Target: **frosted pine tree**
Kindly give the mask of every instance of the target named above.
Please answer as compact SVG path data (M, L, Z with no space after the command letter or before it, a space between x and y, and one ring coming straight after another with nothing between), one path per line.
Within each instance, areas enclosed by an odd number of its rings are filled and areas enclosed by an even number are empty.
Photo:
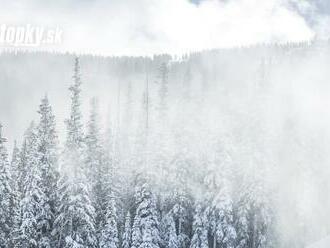
M272 233L273 229L273 214L270 207L269 196L270 193L266 191L265 185L262 180L254 181L254 185L252 191L252 195L250 203L250 210L248 216L249 224L250 242L249 242L252 247L260 248L264 248L273 247L275 240L272 239L273 237Z
M180 245L176 231L175 222L171 212L167 214L166 214L163 219L162 222L162 239L164 247L169 248L176 248L180 247Z
M135 215L132 228L131 247L132 248L136 248L140 247L141 242L142 240L141 236L140 223L140 217L139 215Z
M226 191L226 187L225 187L221 190L220 194L222 194L218 197L220 198L215 210L216 218L216 222L215 231L214 235L216 236L216 240L220 245L221 248L223 246L229 248L234 247L234 242L237 236L236 231L234 226L233 209L231 198L231 197ZM214 242L214 247L216 247L216 245Z
M168 236L167 245L168 248L178 248L180 244L176 233L175 223L173 217L171 216L169 216L168 225L168 229L167 227L168 232Z
M86 176L86 172L83 155L84 147L84 139L82 127L82 116L80 110L80 88L81 84L79 64L78 58L76 58L74 67L73 84L70 88L71 96L71 111L69 119L66 120L67 128L67 135L62 165L64 173L59 184L59 197L60 205L58 209L58 215L54 223L53 235L56 235L56 246L68 248L79 247L97 247L97 241L95 229L95 210L92 205L90 198L90 190Z
M175 226L177 227L177 231L179 243L179 247L184 248L189 244L189 237L188 233L190 223L189 222L189 218L191 214L190 207L191 201L192 201L187 188L189 176L189 169L191 165L191 161L188 158L187 149L183 148L177 148L180 150L180 154L178 154L173 162L175 167L174 186L174 205L171 211L173 215L175 222Z
M11 164L10 169L12 177L12 181L13 179L15 186L16 184L16 189L18 189L19 176L19 172L20 156L20 150L17 145L17 143L15 140L12 153Z
M22 198L23 192L24 182L25 180L28 168L26 167L27 163L27 154L28 148L27 143L28 137L30 133L30 128L24 133L24 137L22 146L20 150L18 167L17 174L18 190Z
M240 182L238 186L238 198L235 205L235 221L237 233L236 247L240 248L251 247L255 248L276 247L276 240L274 236L274 219L269 198L271 194L267 188L263 180L264 178L260 169L251 176L240 176Z
M26 149L24 154L25 158L25 162L26 174L24 178L23 184L23 188L22 197L20 205L21 220L20 222L18 244L19 247L38 247L38 216L40 213L41 208L40 205L41 199L45 199L45 196L43 192L40 187L41 176L41 171L38 166L39 166L40 157L38 150L38 140L36 127L32 123L27 132L27 136L25 142Z
M106 218L104 226L102 228L99 243L100 248L118 248L119 246L118 230L117 221L117 216L116 212L115 201L113 196L112 195L108 204L107 211L105 218Z
M212 158L208 163L208 172L204 180L208 194L208 205L206 209L209 221L209 230L212 237L212 248L221 247L227 247L229 248L234 246L234 242L236 238L236 231L234 227L233 206L231 187L230 180L229 180L231 173L229 169L230 163L229 157L222 151L216 151L215 155L209 157ZM218 144L216 147L220 147Z
M107 178L108 174L107 167L109 161L105 161L106 158L104 149L101 144L100 138L99 127L97 99L93 98L91 102L91 106L90 117L88 122L87 131L87 135L85 139L86 147L85 159L86 169L88 176L89 180L89 184L91 188L91 197L94 207L96 211L96 226L98 230L105 222L107 190L108 190L107 183Z
M129 210L126 215L125 220L124 229L122 237L122 248L130 248L131 246L131 238L132 234L131 223L131 216Z
M237 237L235 241L235 247L240 248L248 247L249 239L248 225L249 223L248 218L248 214L250 210L250 207L249 200L246 194L242 191L237 198L238 198L235 203L234 210L235 224L235 228L237 235Z
M12 187L11 176L10 176L8 156L7 150L5 146L6 139L2 135L2 126L0 123L0 247L8 247L10 243L10 237L11 231L13 227L13 218L11 210L13 207L14 191Z
M235 221L237 236L236 243L236 247L240 248L251 247L256 248L257 246L255 245L256 237L257 232L256 231L255 212L253 200L251 193L252 193L253 189L250 184L247 184L245 180L240 186L239 194L238 197L235 208Z
M19 186L19 173L20 155L20 151L17 145L16 141L15 140L14 145L10 169L11 173L11 185L13 192L13 197L11 203L10 211L10 215L12 219L11 223L11 227L9 241L9 247L14 247L19 235L20 217L20 205L21 193L20 195L18 184Z
M37 218L38 223L39 247L52 247L52 238L51 233L56 213L57 197L57 185L59 177L58 168L58 150L57 146L58 142L55 127L55 118L52 112L47 96L42 99L39 109L40 121L37 128L38 140L38 152L40 157L38 163L38 167L41 172L40 185L44 198L41 198L39 204L40 209Z
M197 204L196 206L193 224L193 235L191 239L190 248L208 248L208 239L207 224L206 222L207 220L205 215L200 204Z
M132 247L134 247L135 243L140 244L135 247L144 248L160 248L160 242L159 227L157 213L156 205L154 196L151 192L147 183L143 179L137 186L135 198L136 198L136 206L137 204L136 213L136 217L134 221L132 237ZM139 232L134 228L138 228L141 235L140 237L135 237L135 232ZM139 241L134 239L139 238Z
M85 160L87 173L90 177L90 183L94 194L96 193L94 187L96 187L95 185L91 185L96 183L97 177L99 174L98 172L100 169L102 161L101 152L101 147L99 139L99 126L98 122L97 103L97 99L93 98L91 101L91 106L90 115L87 127L87 134L85 139L86 147L86 156Z
M11 238L13 245L20 245L21 232L22 216L21 210L22 211L21 205L23 201L25 184L28 170L27 166L28 158L28 153L30 149L28 149L28 141L31 135L31 130L32 132L33 125L31 125L24 134L24 137L22 147L20 150L16 147L16 141L15 146L13 151L12 164L12 173L14 180L13 184L15 185L17 194L17 203L15 207L15 211L17 215L15 219L16 219L14 226L12 230Z
M210 230L213 236L213 248L220 247L225 247L229 248L234 247L234 242L236 238L236 231L234 226L233 207L231 197L228 192L227 186L224 184L215 198L213 207L211 211L211 217ZM221 246L217 246L218 243Z

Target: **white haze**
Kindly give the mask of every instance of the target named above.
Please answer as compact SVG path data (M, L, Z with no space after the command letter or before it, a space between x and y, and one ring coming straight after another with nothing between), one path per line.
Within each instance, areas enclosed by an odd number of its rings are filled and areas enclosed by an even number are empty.
M203 0L196 4L187 0L116 0L108 1L104 0L92 1L82 0L56 1L52 2L36 0L26 1L12 1L4 0L1 4L0 19L2 24L24 25L28 23L39 26L50 27L60 27L63 31L63 42L59 45L42 46L36 49L66 52L66 51L104 55L150 55L156 53L168 53L175 54L214 48L244 46L260 43L283 43L289 41L294 42L313 39L315 37L326 37L329 21L328 15L320 14L315 1L299 0Z
M175 138L166 144L166 154L170 157L176 152L186 151L197 161L206 154L210 155L215 148L213 137L219 139L221 145L230 156L229 164L253 177L261 173L273 192L274 207L278 221L277 225L283 247L300 247L325 236L330 232L329 212L330 206L330 199L327 193L330 188L329 179L330 171L328 166L330 159L326 151L330 144L330 120L329 87L327 80L330 76L327 66L329 62L329 43L317 43L310 45L306 44L282 47L257 47L206 52L193 55L187 60L170 63L168 107L169 107L169 131ZM63 140L65 132L64 120L69 114L69 94L67 88L71 81L73 56L68 55L36 54L5 54L0 55L0 93L1 107L0 118L5 127L5 133L12 143L14 138L21 139L24 130L32 119L37 119L36 111L41 97L47 92L55 111L58 129ZM103 123L105 123L109 112L115 128L119 122L120 133L124 135L136 129L143 118L141 114L142 96L146 81L145 58L106 58L85 56L81 58L83 86L83 98L84 120L87 122L89 99L94 96L99 96ZM150 132L157 132L161 127L157 122L158 85L157 69L162 58L155 57L149 72L151 109L150 110ZM132 113L127 116L127 93L130 82L132 87ZM188 79L190 83L189 101L185 104L183 92ZM201 190L198 184L191 184L195 196L198 198ZM200 175L206 172L198 163L195 172ZM122 142L123 160L127 154L127 144ZM176 147L176 142L183 145Z
M277 191L275 208L278 215L278 228L283 247L300 247L330 234L329 157L326 150L330 145L330 128L329 45L324 43L302 48L288 46L277 50L276 46L232 49L201 53L194 59L170 63L169 94L170 116L173 123L179 122L181 116L180 93L188 63L192 64L192 87L195 92L189 106L189 113L184 113L194 119L189 127L196 134L187 141L187 147L196 153L211 146L204 133L218 134L231 152L232 159L238 168L248 170L253 174L255 164L267 165L271 173L265 172L269 185ZM49 27L60 27L64 30L63 43L57 46L41 47L36 50L85 53L104 55L150 55L156 53L183 54L187 52L222 47L249 46L258 43L281 43L302 41L328 37L329 17L325 14L319 14L314 1L284 0L205 0L195 4L185 0L65 1L48 2L39 0L13 2L5 0L1 2L0 17L1 23L16 25L30 24ZM0 58L0 121L5 125L5 134L11 145L14 139L21 141L22 134L31 120L35 119L40 98L47 93L55 112L59 132L63 141L65 127L63 120L68 116L69 108L68 86L71 82L73 55L11 53L1 53ZM91 97L98 96L100 100L102 119L104 124L109 113L115 124L118 111L118 84L121 88L119 103L124 112L128 83L132 83L134 91L134 113L131 121L136 124L140 119L140 108L146 75L143 58L121 59L85 56L81 58L84 120L88 117L88 102ZM160 62L156 59L153 63L156 69L149 76L154 99L157 86L156 68ZM267 85L256 85L265 69ZM135 63L140 65L135 72ZM199 190L196 185L196 196ZM263 62L267 66L262 69Z

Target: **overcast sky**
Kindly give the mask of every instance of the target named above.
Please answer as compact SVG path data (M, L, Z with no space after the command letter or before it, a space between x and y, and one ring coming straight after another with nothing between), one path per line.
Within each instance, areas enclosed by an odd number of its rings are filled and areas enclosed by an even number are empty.
M63 38L61 44L37 47L37 49L44 49L108 55L141 55L157 53L170 53L174 54L205 49L237 46L264 43L309 40L315 37L328 38L330 23L330 4L328 0L172 0L67 0L47 1L37 0L15 1L1 0L0 22L9 25L24 25L29 24L49 28L59 27L63 32Z

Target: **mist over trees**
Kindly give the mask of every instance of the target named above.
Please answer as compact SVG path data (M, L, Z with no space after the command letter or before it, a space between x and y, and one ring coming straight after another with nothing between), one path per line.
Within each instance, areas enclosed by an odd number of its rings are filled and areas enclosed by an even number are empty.
M32 247L173 248L242 248L301 247L330 231L329 222L322 220L329 212L329 197L321 195L321 190L329 187L328 158L324 152L329 139L328 122L317 119L327 112L308 103L320 96L320 107L326 95L326 68L317 68L318 64L323 65L330 51L330 44L318 42L209 51L176 57L161 55L152 57L124 57L110 58L36 53L0 54L1 103L10 94L16 102L26 98L40 98L36 116L24 116L30 123L24 134L9 153L6 130L19 125L10 126L5 108L1 108L4 127L0 129L0 247ZM30 83L25 96L22 95L24 76ZM31 68L42 68L35 71L26 70L27 62L31 63ZM15 85L5 88L3 82L10 82ZM21 131L11 130L12 136L17 136ZM68 88L68 94L63 92L62 87ZM64 125L58 123L65 119Z

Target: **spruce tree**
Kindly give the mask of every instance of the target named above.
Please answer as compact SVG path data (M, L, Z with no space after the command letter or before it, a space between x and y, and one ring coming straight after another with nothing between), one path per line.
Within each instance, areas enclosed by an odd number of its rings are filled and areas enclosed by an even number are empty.
M179 247L180 243L179 242L178 237L176 233L175 224L174 220L172 216L169 217L168 226L168 236L169 238L167 242L167 247L170 248L175 248Z
M175 222L171 212L167 214L166 214L163 219L162 222L162 236L163 246L167 248L176 248L180 247L180 245L178 237L176 231Z
M22 146L20 150L18 167L17 174L18 189L21 198L23 197L24 189L23 189L28 169L27 166L27 159L28 147L27 143L30 133L31 125L26 131L24 134L24 137Z
M18 147L17 148L17 143L15 140L14 144L14 148L13 149L10 169L11 173L10 172L11 178L11 186L13 190L13 196L11 204L11 211L10 215L12 216L11 228L9 240L9 247L14 247L16 242L17 241L19 236L20 216L20 203L21 195L19 191L19 173L20 155L20 151Z
M14 191L12 187L11 177L9 167L8 155L7 150L5 146L6 139L2 135L2 126L0 123L0 247L8 247L10 243L10 237L11 231L13 227L13 217L11 211L13 207Z
M173 163L175 167L174 174L175 172L174 180L173 185L174 183L174 204L171 210L177 229L178 238L179 242L179 247L184 248L189 244L189 239L190 221L192 213L190 205L192 200L188 192L188 188L189 170L191 163L186 153L186 149L182 149L175 159Z
M99 129L99 125L97 105L97 99L93 98L91 102L90 118L89 119L87 129L87 135L85 139L86 148L85 157L85 161L86 171L88 175L89 181L88 183L91 188L91 199L96 212L96 227L98 231L102 226L105 222L105 218L107 201L107 190L109 190L107 177L108 176L107 165L108 161L106 161L105 151L101 144L100 137Z
M108 204L107 211L105 218L106 218L105 223L102 229L99 244L100 248L118 248L119 246L118 230L117 221L117 216L116 212L115 201L113 196L111 196L111 198Z
M58 152L57 143L58 145L57 135L55 129L55 118L52 112L52 109L46 95L41 101L40 107L38 112L40 116L40 121L37 128L38 140L38 152L39 156L38 167L41 176L40 181L40 189L42 191L44 198L41 198L39 204L40 209L37 218L38 223L39 247L52 247L52 239L51 232L53 227L53 223L56 216L57 197L57 185L59 177L58 166Z
M128 211L125 218L124 231L122 237L122 248L130 248L131 246L132 231L131 222L131 216L129 211Z
M208 248L208 236L206 218L205 214L202 209L201 204L197 204L196 206L193 224L193 235L191 239L190 248Z
M159 231L159 227L156 204L154 195L152 194L146 181L142 180L137 186L135 198L136 198L136 214L133 227L132 240L132 245L139 245L135 247L144 248L159 248L161 243ZM141 234L136 236L135 232L138 234ZM139 230L135 230L136 227Z
M41 199L45 199L46 197L40 187L41 177L41 171L38 166L40 157L38 150L38 142L37 131L35 126L33 122L26 133L25 147L26 145L25 153L24 166L26 169L25 175L23 179L22 198L20 204L20 211L21 217L19 230L18 245L20 247L38 247L38 216L41 212L41 208L40 205Z
M235 240L237 236L236 231L234 227L233 206L232 202L231 197L228 192L227 186L224 183L219 191L219 193L215 196L214 200L213 208L211 212L211 217L212 215L213 220L211 220L211 232L214 238L213 241L213 248L217 247L217 243L220 244L220 247L229 247L227 248L233 247Z
M141 236L140 223L140 217L139 215L135 215L132 228L131 247L132 248L136 248L140 247L141 242L142 240Z
M59 197L60 205L58 208L58 215L54 223L53 235L56 235L56 246L63 247L97 247L97 241L95 227L95 210L90 199L90 188L86 176L86 171L83 154L84 148L84 139L82 127L82 116L80 110L80 91L81 81L80 74L79 59L76 57L74 67L73 84L70 88L71 96L71 110L69 119L66 120L67 128L67 134L62 166L64 172L60 180L59 187Z
M16 185L16 189L18 189L19 177L19 173L20 155L20 149L18 148L17 141L15 140L13 149L12 154L10 169L12 177L12 179L15 185Z
M261 178L255 177L254 178L244 179L239 186L239 194L234 213L237 234L236 243L236 247L240 248L251 247L257 248L272 247L276 246L276 241L274 234L273 212L271 210L269 198L270 193L266 189L265 185Z
M231 187L230 181L229 180L231 173L229 169L230 164L230 160L223 152L218 150L213 158L208 163L208 171L204 181L206 185L208 204L206 211L208 217L210 236L212 237L211 244L213 248L220 247L232 247L236 238L236 231L234 227L233 206Z

